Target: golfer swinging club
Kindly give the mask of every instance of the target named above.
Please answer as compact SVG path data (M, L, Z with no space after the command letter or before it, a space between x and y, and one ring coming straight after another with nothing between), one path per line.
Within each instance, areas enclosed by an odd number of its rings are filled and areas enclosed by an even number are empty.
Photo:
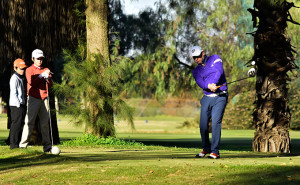
M195 156L197 158L202 158L209 154L209 158L215 159L220 158L219 150L219 146L221 135L221 125L224 112L227 102L228 95L227 90L226 80L223 68L222 60L218 55L206 56L205 52L200 46L195 46L190 49L190 54L198 65L193 71L193 75L195 80L199 87L203 89L204 95L200 101L201 105L200 124L200 132L202 140L203 147L203 151ZM210 118L212 121L212 143L210 143L209 136L209 129L208 125Z

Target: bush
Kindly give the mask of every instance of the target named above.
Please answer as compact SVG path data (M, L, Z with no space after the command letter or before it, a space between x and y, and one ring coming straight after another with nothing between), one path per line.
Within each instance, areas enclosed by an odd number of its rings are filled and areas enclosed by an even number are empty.
M198 118L191 120L187 120L183 122L181 126L178 128L198 128L199 126L200 121L199 118Z
M97 136L90 134L84 134L83 136L79 137L78 138L63 142L62 146L85 146L89 145L92 146L97 145L101 145L120 146L144 146L144 144L139 142L135 142L134 140L130 141L131 140L127 141L115 138L110 136L106 138L98 138Z
M253 118L252 113L253 115L255 104L254 106L255 95L255 91L248 91L250 92L246 92L235 95L228 103L226 108L225 111L222 124L222 128L227 129L250 129L252 128Z

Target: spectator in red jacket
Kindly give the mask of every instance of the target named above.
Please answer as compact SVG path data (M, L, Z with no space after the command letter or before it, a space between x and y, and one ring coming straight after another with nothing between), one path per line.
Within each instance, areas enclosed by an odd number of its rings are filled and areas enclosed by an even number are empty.
M26 148L27 146L35 124L36 117L39 116L43 147L44 152L50 152L52 147L52 143L50 138L49 129L49 113L50 109L48 106L47 100L48 96L46 86L47 82L51 88L53 84L52 82L50 69L42 67L42 64L44 59L44 55L42 50L37 49L32 52L32 58L33 64L26 69L27 89L27 93L28 97L27 102L27 112L25 118L25 124L23 129L21 141L19 145L20 148Z

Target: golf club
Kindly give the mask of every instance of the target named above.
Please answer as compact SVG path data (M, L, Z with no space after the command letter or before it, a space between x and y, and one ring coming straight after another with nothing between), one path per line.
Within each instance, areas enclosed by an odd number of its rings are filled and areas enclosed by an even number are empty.
M227 84L227 85L240 81L250 78L254 77L256 73L256 72L255 68L251 68L248 72L248 76L237 80L226 83L222 85L217 86L216 88L219 88Z
M49 112L50 129L51 141L51 148L50 153L53 154L58 155L62 152L61 151L57 146L53 146L54 142L53 144L53 139L52 124L51 115L50 102L50 98L48 84L48 78L45 78L46 82L46 89L48 97L47 102L49 110L48 112Z
M51 137L52 147L53 145L53 141L52 126L51 115L50 106L50 102L49 98L50 98L49 94L48 83L48 79L46 79L46 89L48 97L47 98L47 102L49 110L48 112L49 112L50 130Z

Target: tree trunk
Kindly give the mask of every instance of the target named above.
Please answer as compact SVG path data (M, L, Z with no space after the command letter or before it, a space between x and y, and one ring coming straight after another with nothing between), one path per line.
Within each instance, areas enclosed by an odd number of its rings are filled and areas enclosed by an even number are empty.
M255 0L254 5L254 9L249 9L253 17L254 27L257 27L257 30L254 34L254 43L255 53L253 58L256 62L257 67L256 88L256 107L253 118L256 130L252 145L253 151L264 152L279 152L290 153L290 138L288 129L291 120L291 116L288 104L288 94L287 83L288 79L287 72L296 67L290 42L285 36L285 30L287 26L288 17L289 13L288 12L292 5L284 0ZM257 17L260 25L256 26Z
M109 46L108 35L108 17L109 13L108 0L86 0L87 7L86 12L86 18L87 40L87 61L92 62L96 58L93 56L100 54L102 59L106 62L104 68L110 66ZM101 93L104 98L104 110L100 110L97 108L92 108L91 110L96 112L92 112L91 115L94 115L100 112L102 116L101 124L94 123L91 127L87 125L86 132L92 133L96 135L105 137L110 136L114 136L115 134L113 114L113 109L111 104L112 94L102 90Z
M108 1L106 0L87 0L86 18L87 40L87 48L88 54L98 54L99 52L108 63L109 60L109 53L108 32ZM89 55L87 56L90 57Z

